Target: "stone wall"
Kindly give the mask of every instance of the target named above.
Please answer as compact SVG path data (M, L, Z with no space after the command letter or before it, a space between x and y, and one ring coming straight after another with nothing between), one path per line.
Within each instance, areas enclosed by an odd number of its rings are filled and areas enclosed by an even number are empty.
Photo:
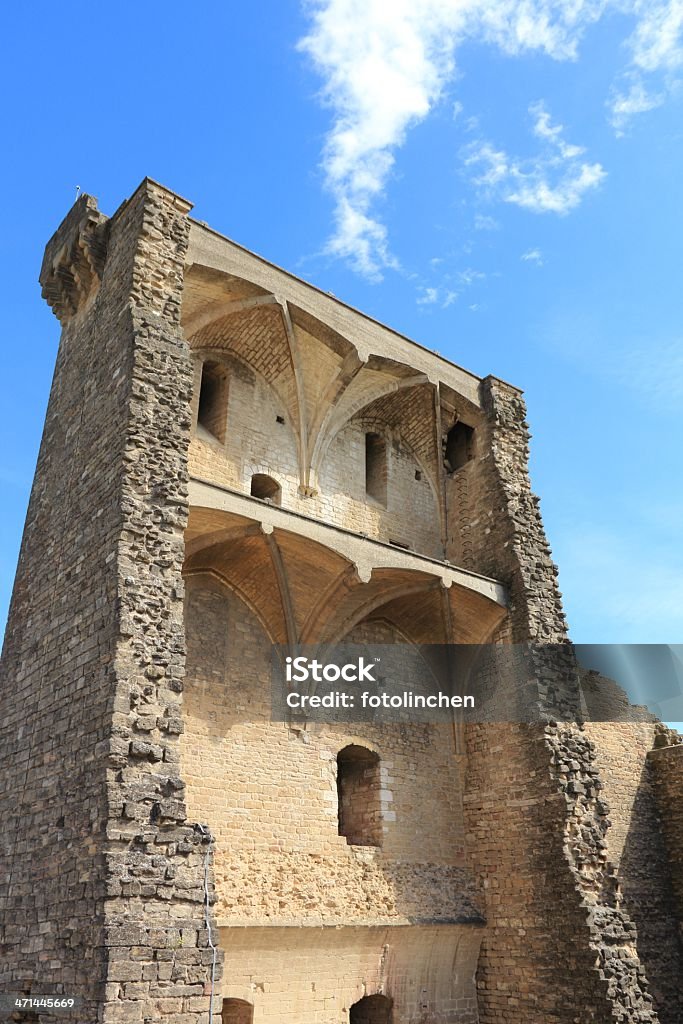
M85 999L72 1020L140 1021L166 1014L178 1024L204 1019L212 954L204 925L204 845L186 818L177 751L184 658L181 567L187 507L187 450L190 432L191 362L178 324L189 205L147 179L107 224L90 197L81 198L48 248L42 274L44 292L65 324L28 516L3 659L4 793L2 979L5 991L65 992Z
M115 551L121 531L119 463L122 455L122 436L110 426L125 421L128 389L124 373L112 376L121 363L120 338L97 338L92 313L102 297L92 293L78 317L65 322L26 522L2 658L0 725L0 794L3 824L0 840L0 978L4 992L65 992L86 996L86 1011L94 1021L107 972L104 942L104 838L107 824L106 751L111 719L110 700L115 688L114 654L118 633L111 611L117 600L117 572L107 557ZM64 246L70 254L75 237L91 235L106 243L107 226L90 197L82 196L60 228L48 257L55 258ZM77 285L65 288L59 309L72 309Z
M478 977L481 1022L552 1021L655 1020L643 968L635 951L635 926L619 905L616 881L606 857L607 814L600 800L601 782L594 747L583 728L559 725L470 726L466 729L468 757L464 800L468 856L485 892L487 922ZM456 550L468 558L470 567L503 580L510 590L509 640L514 643L558 644L567 638L555 568L527 471L529 437L523 400L516 390L492 377L482 382L482 402L488 421L479 427L474 458L449 478L447 485L449 537ZM529 657L529 677L551 716L559 683L556 657L546 664L541 646Z
M348 1024L350 1008L368 993L384 993L392 1002L393 1024L412 1024L423 1021L444 1024L477 1024L474 978L481 929L465 926L417 926L318 928L284 928L278 927L221 929L221 943L225 951L226 966L221 995L241 999L253 1005L255 1021L289 1024Z
M256 923L342 924L416 920L481 920L464 862L461 780L452 729L447 726L338 725L294 727L270 722L270 645L262 626L241 600L220 583L205 575L187 580L186 626L188 649L184 731L180 745L190 816L208 822L216 838L217 913L221 922ZM338 831L337 752L350 744L362 745L379 754L381 847L353 846ZM366 626L349 636L349 642L372 638L386 643L392 636Z
M595 746L596 760L603 786L601 794L610 825L605 837L609 859L616 871L625 909L636 926L638 955L645 969L654 1003L662 1024L674 1024L683 1019L683 965L672 896L671 874L660 822L664 822L664 832L669 818L668 812L658 807L656 797L656 753L649 757L659 728L652 723L608 722L588 722L586 731Z
M529 659L529 684L549 712L546 724L467 727L281 724L270 722L270 632L254 605L202 563L184 586L181 574L188 509L188 471L246 493L255 472L280 482L283 507L439 557L445 528L450 561L504 582L510 595L508 620L495 631L496 642L563 644L567 633L556 576L527 469L529 435L520 392L492 377L480 382L478 404L466 379L474 432L469 459L445 479L440 450L436 356L428 375L402 364L403 341L388 342L387 359L349 350L340 305L319 339L308 332L313 316L280 296L281 279L256 296L251 285L214 332L201 294L223 305L210 274L187 314L225 371L226 410L196 427L201 345L193 357L180 324L189 235L188 204L148 179L108 222L90 197L81 197L47 248L41 279L46 296L64 326L3 653L0 785L4 830L0 842L0 981L6 991L79 994L85 1001L73 1021L206 1023L212 974L218 997L252 1002L263 1020L340 1021L363 995L382 992L394 1001L395 1023L476 1021L473 975L478 951L479 1024L656 1024L646 969L662 1024L679 1020L673 915L665 909L670 877L680 910L681 749L656 751L645 761L650 728L559 726L552 717L563 678L539 651ZM226 543L252 592L260 590L294 639L296 601L315 593L314 563L337 556L298 537L302 579L288 592L282 550L272 541L268 575L247 557L259 523L237 522L208 536L208 561ZM358 572L323 598L344 603L346 587L368 587L362 621L346 636L349 641L404 642L390 615L409 615L425 638L447 626L451 609L433 590L416 595L409 572L383 614L382 581ZM379 757L379 845L350 844L339 832L336 757L350 743ZM386 506L365 493L365 433L380 432L386 441ZM298 317L299 356L308 370L308 398L286 344L293 316ZM335 400L352 380L360 381L327 421L317 391ZM227 351L236 339L240 323L240 353L257 352L257 365ZM654 792L665 827L668 859L657 833ZM210 944L220 925L227 972ZM309 432L326 457L303 458Z
M557 583L557 569L552 561L539 510L539 499L532 493L528 473L529 433L524 402L519 390L490 376L481 383L482 404L487 416L475 433L475 457L445 480L448 516L448 555L455 563L500 580L508 586L510 595L510 620L515 642L558 643L566 639L566 624Z
M392 434L382 422L367 421L360 415L353 418L333 439L322 466L316 493L305 497L300 490L296 437L284 403L265 379L246 364L227 353L208 352L207 357L225 367L228 379L225 440L221 441L200 428L195 431L190 450L190 471L193 476L230 487L249 495L251 478L256 472L272 476L282 487L282 507L388 542L394 541L433 557L442 557L443 551L438 506L428 475L397 432ZM387 492L385 505L367 495L365 485L365 434L378 431L386 444ZM195 397L198 393L200 374L195 379ZM323 343L310 339L322 351Z
M683 741L676 744L655 749L648 754L648 761L652 772L658 809L661 817L661 826L668 858L673 892L673 910L678 922L679 948L683 959Z

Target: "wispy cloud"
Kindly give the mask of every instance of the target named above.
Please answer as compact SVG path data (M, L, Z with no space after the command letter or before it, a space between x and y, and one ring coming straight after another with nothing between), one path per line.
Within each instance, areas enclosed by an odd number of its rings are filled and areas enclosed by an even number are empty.
M439 298L439 292L437 288L433 287L426 288L422 288L421 293L417 299L417 305L431 305L437 303Z
M540 49L556 59L574 58L581 33L602 11L604 0L559 1L529 0L519 3L503 0L392 0L309 0L307 7L312 21L310 33L300 42L300 48L310 56L323 79L323 99L332 111L333 123L325 144L322 163L326 181L335 201L335 227L327 251L344 258L368 278L380 278L383 270L398 265L388 246L387 231L375 208L393 168L395 151L404 141L408 128L426 117L455 73L455 54L458 44L467 39L483 39L511 54Z
M491 216L487 215L477 214L474 219L474 228L478 231L495 231L500 228L500 224Z
M379 279L385 269L398 267L379 206L394 166L396 150L402 145L410 128L427 116L455 76L458 47L468 41L486 42L513 56L538 50L557 60L575 60L583 33L609 9L635 16L635 26L627 44L630 78L626 92L616 91L612 100L612 118L622 122L638 110L652 109L658 94L639 86L638 76L664 71L671 77L681 64L682 0L458 0L302 0L310 18L310 30L299 44L323 78L322 99L331 111L332 122L321 159L326 184L334 199L334 227L326 251L343 258L368 278ZM550 180L548 162L528 171L496 149L480 155L488 165L489 185L507 179L507 201L533 211L568 212L606 175L600 164L580 162L578 148L566 142L543 109L537 117L536 134L566 166L564 175ZM462 131L478 131L476 116L464 119ZM454 100L452 114L462 120L461 101Z
M652 110L662 105L665 100L664 94L660 93L655 94L647 92L641 80L632 82L626 93L615 89L609 102L611 113L611 123L619 135L623 134L624 127L634 115Z
M504 150L496 148L486 141L478 140L468 145L463 152L464 165L474 170L473 183L491 196L537 213L551 212L565 214L578 205L586 192L598 186L605 177L606 172L600 163L590 163L583 160L585 148L565 141L563 125L552 122L550 114L540 100L530 106L529 111L533 119L532 133L542 144L540 152L532 158L522 159L509 156Z
M452 305L459 297L459 292L453 289L441 286L442 287L422 287L419 291L417 300L417 304L421 306L433 306L437 305L444 309Z
M457 276L459 282L466 286L468 286L478 281L484 280L486 278L486 274L480 271L475 270L471 268L466 268L465 270L459 271Z
M637 18L636 27L625 45L631 59L625 73L622 86L615 88L608 102L612 123L619 135L623 134L626 125L634 115L644 113L662 105L671 91L679 84L676 75L683 65L683 0L664 0L660 3L653 0L637 0L632 7Z
M529 262L538 266L543 266L544 262L542 253L537 247L526 251L521 255L520 259L525 262Z

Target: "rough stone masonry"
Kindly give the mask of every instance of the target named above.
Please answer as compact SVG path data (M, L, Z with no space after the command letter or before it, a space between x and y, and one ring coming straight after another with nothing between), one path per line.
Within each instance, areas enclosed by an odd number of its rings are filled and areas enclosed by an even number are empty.
M273 723L270 707L270 645L329 642L536 644L530 678L552 711L553 674L542 650L568 641L556 573L527 471L529 437L521 392L492 376L481 380L189 218L191 204L148 178L109 219L90 196L80 196L47 246L39 280L62 333L3 650L0 722L0 994L30 997L78 996L73 1011L3 1009L7 1020L197 1024L389 1024L679 1024L683 1019L682 745L656 722L499 724Z

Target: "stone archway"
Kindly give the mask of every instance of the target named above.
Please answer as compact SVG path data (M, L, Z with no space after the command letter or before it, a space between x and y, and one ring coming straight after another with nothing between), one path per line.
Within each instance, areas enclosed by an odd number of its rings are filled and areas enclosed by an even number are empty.
M392 1008L392 1000L383 995L373 994L362 998L350 1007L349 1018L350 1024L392 1024L393 1017Z

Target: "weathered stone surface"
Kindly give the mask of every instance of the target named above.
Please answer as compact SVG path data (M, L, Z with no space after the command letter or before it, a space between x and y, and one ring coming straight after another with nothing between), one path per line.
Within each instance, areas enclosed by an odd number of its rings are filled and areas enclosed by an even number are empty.
M0 991L77 994L85 1001L71 1021L195 1024L255 1020L315 1024L348 1022L352 1006L370 994L391 999L394 1024L677 1024L681 1019L681 745L655 722L558 724L574 711L564 658L567 633L554 566L527 470L529 435L520 391L491 376L480 380L188 219L189 203L148 179L109 220L90 196L79 199L47 247L40 284L63 329L3 652L0 729L0 909ZM359 642L536 643L525 658L524 690L545 714L541 725L420 725L273 723L269 717L270 644L342 639ZM591 680L598 705L609 681Z

